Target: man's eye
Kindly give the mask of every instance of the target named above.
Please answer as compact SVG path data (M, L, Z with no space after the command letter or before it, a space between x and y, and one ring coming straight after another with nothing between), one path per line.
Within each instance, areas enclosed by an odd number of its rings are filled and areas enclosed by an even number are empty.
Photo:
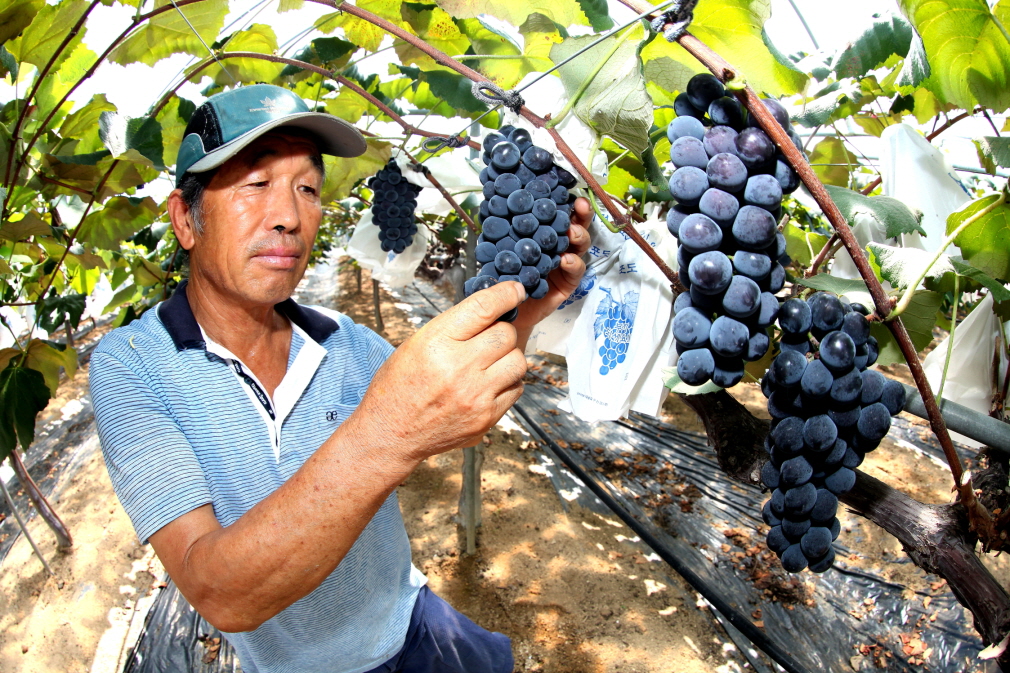
M268 182L264 180L264 181L251 182L249 186L259 187L263 187L267 186Z
M318 191L315 187L307 185L303 185L302 190L310 194L315 195L319 192Z

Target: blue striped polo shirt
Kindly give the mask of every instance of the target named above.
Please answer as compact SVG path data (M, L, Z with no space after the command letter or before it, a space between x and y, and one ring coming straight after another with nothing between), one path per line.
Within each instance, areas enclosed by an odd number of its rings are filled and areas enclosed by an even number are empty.
M90 386L103 453L113 485L143 544L167 522L208 503L222 526L228 526L288 480L358 405L376 371L393 348L373 332L335 311L301 306L289 299L276 308L292 322L293 332L287 372L271 399L262 392L252 372L227 350L207 338L192 314L183 283L171 298L130 325L111 331L94 351L90 367ZM426 579L412 564L409 543L394 491L376 513L337 568L318 588L251 632L224 634L235 648L245 673L358 673L372 669L396 654L403 644L417 594Z

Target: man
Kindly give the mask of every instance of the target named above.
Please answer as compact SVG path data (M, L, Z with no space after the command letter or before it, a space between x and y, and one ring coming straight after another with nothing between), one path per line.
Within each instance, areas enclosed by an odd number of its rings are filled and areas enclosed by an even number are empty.
M513 665L508 638L482 630L428 591L422 574L415 568L394 491L426 457L476 443L520 396L526 365L522 349L533 327L574 291L585 268L580 256L588 248L588 202L577 202L570 234L572 246L550 278L551 290L544 299L527 301L520 283L503 283L477 293L435 319L395 350L373 332L334 312L299 306L290 298L305 269L321 217L322 153L347 157L362 154L366 144L354 127L332 116L310 112L301 99L283 88L256 84L213 96L192 115L180 151L168 211L178 243L190 253L190 277L167 302L104 338L91 360L91 388L103 451L114 486L143 543L149 540L185 598L235 646L245 673L404 671L510 672ZM495 320L519 304L519 316L512 325Z

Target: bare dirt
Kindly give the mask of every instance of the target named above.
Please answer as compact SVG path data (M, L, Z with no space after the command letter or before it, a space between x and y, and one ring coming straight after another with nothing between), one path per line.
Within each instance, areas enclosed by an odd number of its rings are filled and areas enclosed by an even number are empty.
M635 535L620 522L562 502L546 477L534 470L529 438L508 423L489 432L481 448L485 456L482 474L483 519L476 555L462 555L463 535L457 516L463 454L456 452L428 459L398 490L416 565L427 575L431 588L483 627L510 635L519 671L550 673L654 673L740 670L732 646L687 585L632 540ZM121 670L125 651L135 639L144 611L162 586L163 570L148 546L140 546L129 522L112 491L95 437L79 471L58 486L53 503L76 538L72 552L58 552L52 535L36 516L29 527L56 576L48 576L22 535L0 567L0 671L7 673L111 673ZM950 502L950 471L918 453L887 440L861 468L923 502ZM358 322L375 328L370 277L365 270L360 293L353 267L340 271L339 309ZM875 527L847 514L841 521L862 557L873 560L902 554L899 543ZM416 330L388 293L380 290L383 335L396 346ZM87 367L65 383L47 411L47 419L59 417L62 408L86 395ZM703 432L699 418L673 395L663 407L662 419L686 430ZM922 572L910 564L887 564L894 582L932 592ZM731 392L754 413L765 418L764 399L756 384L742 384ZM1010 582L1010 565L1001 558L986 560L1003 583Z

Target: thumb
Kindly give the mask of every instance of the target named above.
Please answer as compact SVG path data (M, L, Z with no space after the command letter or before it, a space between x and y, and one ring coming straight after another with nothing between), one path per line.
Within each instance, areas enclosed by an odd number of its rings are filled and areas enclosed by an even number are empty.
M526 297L526 290L520 282L506 281L476 292L430 322L432 326L437 320L440 332L449 338L459 341L466 341L482 332L497 321L500 317L519 305Z

